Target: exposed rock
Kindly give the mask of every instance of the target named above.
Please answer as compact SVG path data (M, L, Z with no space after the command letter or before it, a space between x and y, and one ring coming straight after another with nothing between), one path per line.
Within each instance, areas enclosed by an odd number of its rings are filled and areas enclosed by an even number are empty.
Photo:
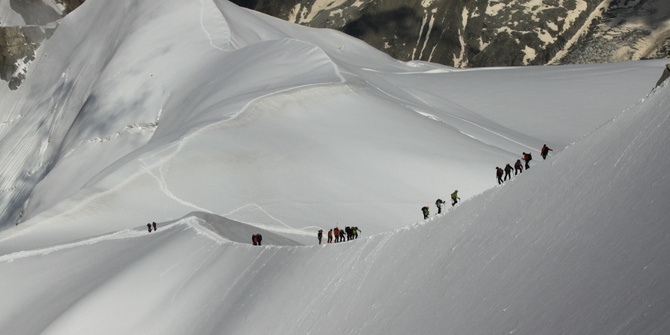
M10 89L16 89L25 77L25 73L19 66L34 60L35 51L45 36L44 32L38 27L8 27L4 28L0 28L0 79L8 81Z
M670 29L666 24L670 19L670 6L666 0L553 0L366 0L231 0L236 4L296 23L313 27L337 29L358 38L400 60L421 60L461 67L602 63L637 59L670 57ZM26 27L0 28L0 78L10 82L10 87L17 87L25 76L20 67L34 58L34 51L50 33L44 26L75 10L86 0L57 0L60 11L48 6L41 0L10 0L11 7L29 24L43 27L38 29Z
M607 8L594 20L580 40L572 46L565 56L561 58L560 63L567 64L581 64L611 62L652 58L656 59L670 57L670 28L666 23L670 17L670 4L665 0L612 0Z
M670 43L662 30L662 23L670 19L670 9L665 0L614 0L606 3L601 0L416 0L333 0L329 2L318 0L232 0L233 3L293 22L309 26L336 29L358 38L400 60L422 60L460 67L528 65L607 62L635 59L668 57ZM625 25L625 19L632 18L647 23L642 25ZM655 46L645 49L638 43L641 39Z
M10 8L21 17L27 26L15 27L0 27L0 79L7 81L10 89L17 89L27 75L27 65L35 59L35 52L44 40L50 37L57 26L55 22L81 5L86 0L56 0L60 8L54 8L46 4L41 0L10 0Z

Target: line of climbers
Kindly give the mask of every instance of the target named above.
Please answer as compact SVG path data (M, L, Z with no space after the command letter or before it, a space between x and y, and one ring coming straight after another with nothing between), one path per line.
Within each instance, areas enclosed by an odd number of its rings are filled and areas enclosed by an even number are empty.
M511 173L513 169L516 175L523 172L524 167L527 171L530 167L530 162L532 159L531 153L522 152L522 158L516 161L513 168L509 163L504 168L496 167L496 174L499 184L501 184L505 181L512 178ZM545 160L549 152L554 150L544 144L540 151L541 157ZM437 199L435 203L438 211L437 214L441 214L445 201L441 199ZM452 208L460 199L458 196L458 190L456 190L451 194L452 204ZM430 214L429 206L425 206L421 208L424 219L428 219ZM522 165L521 159L526 163Z
M527 171L530 167L530 161L532 160L532 156L530 152L529 153L523 152L522 154L522 158L517 160L514 165L514 168L508 163L504 168L496 167L496 174L497 180L499 185L505 181L513 179L511 173L513 169L514 171L514 176L523 172L524 166ZM545 160L549 152L554 150L549 148L545 143L540 151L543 160ZM526 165L522 165L521 159L523 159Z
M518 158L513 167L508 163L504 169L496 166L496 174L499 185L505 181L512 178L511 173L513 168L516 175L523 172L524 166L527 171L530 167L529 163L532 159L531 153L522 152L522 158L525 162L525 167ZM357 227L352 227L346 226L344 230L336 226L334 229L330 229L327 234L327 243L335 243L349 241L358 238L358 233L362 231ZM451 193L452 207L456 205L461 198L458 195L458 189ZM435 203L437 210L437 214L441 214L445 201L441 199L437 199ZM554 151L545 144L541 149L541 155L544 161L550 151ZM259 234L253 234L252 239L253 245L261 245L262 236ZM430 212L429 206L425 206L421 208L424 219L428 219ZM318 244L322 244L323 230L319 229L317 233ZM151 227L148 224L150 232ZM155 231L155 222L154 229Z
M438 211L437 214L441 214L442 212L443 207L446 202L443 200L438 198L435 203ZM452 207L456 205L460 199L458 195L458 190L456 190L451 194L452 206ZM425 206L421 208L424 218L424 219L428 219L430 212L429 206Z
M359 238L357 233L362 232L359 228L355 226L351 227L347 226L343 229L339 229L340 228L336 226L334 229L330 229L327 234L328 240L327 238L327 243L333 243L343 242ZM320 244L322 243L323 231L322 229L318 229L317 235L318 243Z
M333 243L333 236L334 238L334 243L343 242L351 240L358 238L359 232L363 232L357 227L350 227L348 226L343 229L339 229L339 226L329 230L327 243ZM252 244L260 246L262 239L262 234L253 234L252 237ZM318 243L322 244L323 230L319 228L317 235ZM151 225L148 223L149 229L151 229Z

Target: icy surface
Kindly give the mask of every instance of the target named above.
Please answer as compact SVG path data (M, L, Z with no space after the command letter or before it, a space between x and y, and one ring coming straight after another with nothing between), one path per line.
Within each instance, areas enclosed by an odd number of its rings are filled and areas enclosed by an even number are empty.
M0 89L0 151L7 162L0 166L2 228L0 243L0 329L6 334L666 334L670 329L670 227L667 223L670 185L669 87L648 94L663 70L663 61L560 67L459 70L423 62L402 63L338 32L305 28L242 9L222 0L89 1L64 19L29 70L26 82L16 92ZM351 242L317 246L316 230L358 225L363 235ZM531 169L497 187L494 167L514 162L525 151L534 155ZM457 188L463 202L435 217L435 198L446 199ZM545 142L554 150L544 162L537 151ZM421 206L431 205L431 219L421 222ZM263 247L249 244L254 233L263 233ZM148 233L146 223L156 221L159 230Z

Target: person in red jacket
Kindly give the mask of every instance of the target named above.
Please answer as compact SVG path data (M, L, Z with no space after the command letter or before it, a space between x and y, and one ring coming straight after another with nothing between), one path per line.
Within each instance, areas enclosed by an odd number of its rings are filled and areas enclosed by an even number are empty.
M527 171L530 167L529 163L532 159L532 157L531 153L529 153L523 152L523 156L522 157L525 162L525 168Z
M333 231L335 240L334 242L337 243L339 242L339 228L337 227L335 227Z
M514 168L515 172L515 177L518 173L522 173L523 171L523 166L520 159L516 159L518 160L515 162Z
M544 158L545 160L547 156L549 151L553 151L553 149L549 148L545 143L541 149L541 155L544 161Z

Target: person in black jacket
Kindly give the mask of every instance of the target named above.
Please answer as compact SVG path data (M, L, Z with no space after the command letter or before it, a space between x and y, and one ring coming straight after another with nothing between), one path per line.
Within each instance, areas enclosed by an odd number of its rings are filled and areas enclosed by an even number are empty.
M529 163L532 159L532 157L531 153L529 153L523 152L523 156L522 157L525 162L525 168L527 171L530 167Z
M510 181L511 179L511 173L513 169L511 165L509 164L507 164L504 169L505 173L504 180L507 181L509 177Z
M498 183L501 184L503 183L503 169L499 167L496 167L496 174Z
M429 207L427 206L425 206L421 208L424 218L424 219L428 219L429 215Z

